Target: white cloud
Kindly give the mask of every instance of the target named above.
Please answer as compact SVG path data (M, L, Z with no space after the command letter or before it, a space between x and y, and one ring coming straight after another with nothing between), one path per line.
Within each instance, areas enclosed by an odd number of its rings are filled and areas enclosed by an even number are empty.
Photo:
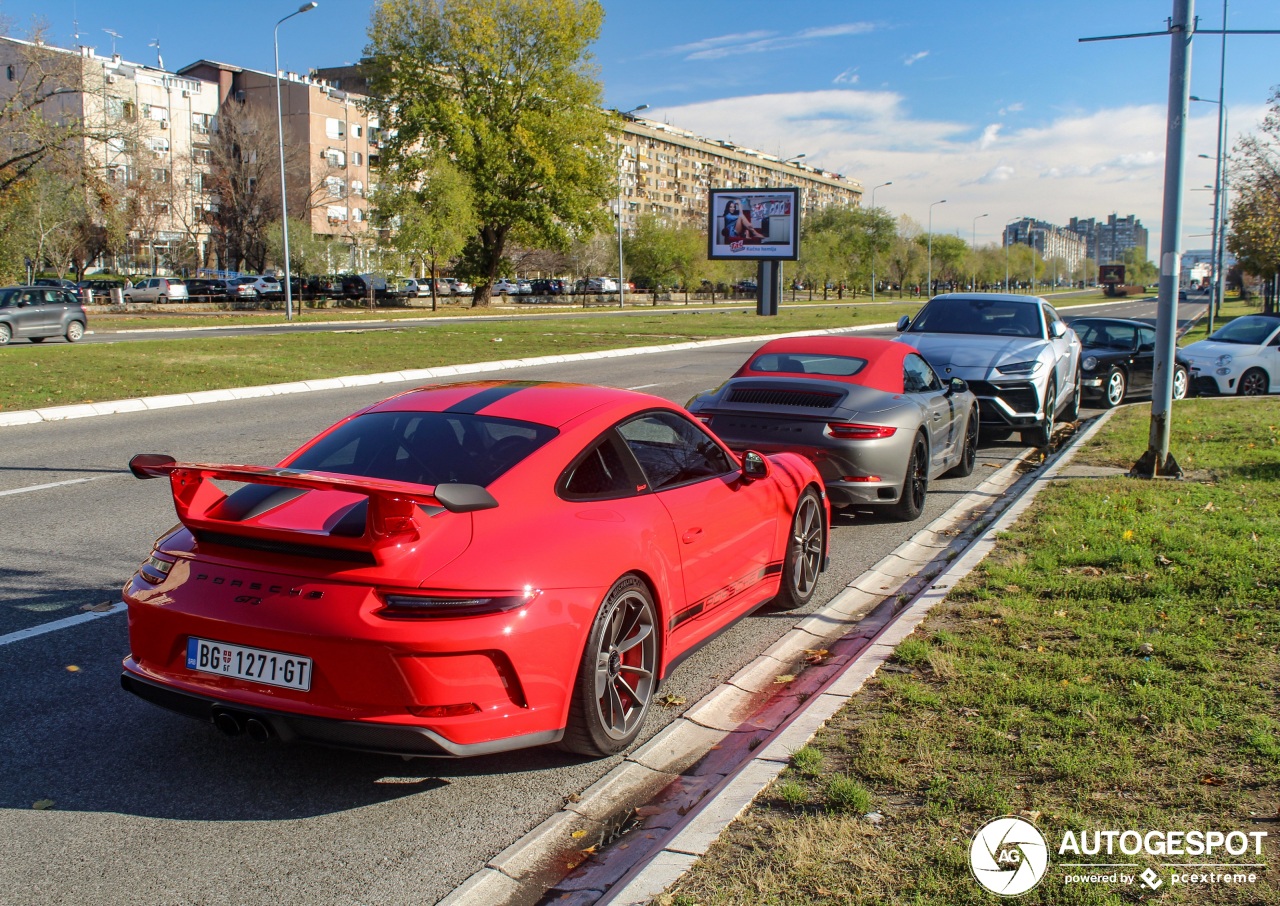
M1002 117L1006 116L1011 113L1021 112L1024 108L1023 102L1014 102L1016 103L1009 104L999 109L998 113Z
M729 138L741 146L806 154L805 163L841 173L868 186L891 179L895 185L878 193L877 204L922 220L930 203L944 197L950 202L934 211L935 228L970 235L973 214L990 212L990 219L979 223L979 243L996 241L1004 222L1025 214L1065 225L1072 216L1105 218L1108 213L1136 214L1150 231L1153 254L1159 249L1166 111L1162 105L1125 106L1063 114L1034 127L1011 129L1008 123L988 125L914 117L901 94L886 90L864 90L843 86L814 91L727 98L652 111L652 118L714 138ZM1188 195L1184 205L1184 235L1209 232L1210 210L1201 195ZM1186 182L1189 188L1213 182L1213 163L1195 158L1193 146L1188 148ZM1212 138L1217 118L1210 112L1189 120L1189 135ZM1233 122L1259 122L1266 109L1232 110ZM1190 247L1205 240L1187 239Z
M668 52L674 54L693 54L731 45L735 45L768 37L776 33L768 31L754 31L750 32L731 34L709 38L687 44L672 47Z
M856 22L806 28L791 34L780 34L776 32L763 30L718 36L670 48L666 54L685 54L685 61L704 60L714 60L750 53L774 52L791 49L824 39L864 34L874 30L874 24L865 22Z
M855 22L816 27L802 30L796 34L797 38L807 39L814 38L836 37L869 33L874 30L874 24L867 22Z
M913 65L916 62L923 59L929 55L929 51L924 51L918 52L909 56L904 59L904 65L909 66Z
M833 84L847 84L851 85L859 83L860 78L857 71L857 67L852 67L840 73L832 80Z

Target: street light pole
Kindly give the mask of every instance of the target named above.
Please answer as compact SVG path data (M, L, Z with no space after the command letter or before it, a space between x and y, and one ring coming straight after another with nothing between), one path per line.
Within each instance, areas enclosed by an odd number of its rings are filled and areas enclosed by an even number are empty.
M874 304L875 299L876 283L875 269L876 263L876 257L874 243L872 249L871 289L871 300ZM892 181L887 181L886 183L880 184L873 187L871 191L871 209L874 213L876 209L875 200L875 193L878 188L894 185Z
M1225 255L1220 239L1222 222L1225 218L1225 201L1223 197L1226 177L1226 155L1224 146L1228 110L1222 102L1193 96L1189 100L1218 104L1217 157L1202 154L1198 157L1215 161L1215 174L1211 250L1211 294L1208 319L1208 332L1213 333L1215 316L1220 305L1223 288L1222 273ZM1225 33L1222 40L1225 46Z
M287 210L287 191L283 134L283 121L278 39L279 28L282 23L295 16L313 10L319 4L314 0L310 0L295 11L279 20L276 24L273 33L275 65L279 158L281 190L283 251L285 282L286 319L292 321L293 315L290 262L288 215Z
M928 249L928 276L926 290L926 301L932 297L932 210L934 206L941 204L946 203L945 199L929 204Z
M617 232L618 244L619 272L618 289L619 307L623 309L625 302L624 273L623 242L623 177L625 158L624 150L619 162L618 187ZM648 109L649 104L643 104L625 111L620 111L619 115L624 118L641 111ZM624 149L623 140L619 139L620 150Z
M972 249L975 254L975 267L971 277L971 290L977 292L976 281L976 220L989 216L988 212L974 217L972 223Z

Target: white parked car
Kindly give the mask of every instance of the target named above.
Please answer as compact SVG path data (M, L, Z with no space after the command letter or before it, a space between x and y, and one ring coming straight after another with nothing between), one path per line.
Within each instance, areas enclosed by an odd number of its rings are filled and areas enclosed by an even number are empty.
M898 322L899 340L912 346L920 352L944 382L954 377L963 378L979 400L981 424L986 428L1004 432L1019 430L1024 444L1048 446L1058 418L1073 422L1078 417L1081 395L1081 344L1076 334L1045 299L1034 296L954 293L933 297L912 320L906 315Z
M152 302L159 303L188 301L189 295L185 283L177 279L161 277L152 277L135 282L133 286L123 291L124 302Z
M472 295L474 291L473 287L468 283L459 279L450 277L443 279L441 288L442 294L447 293L451 293L455 295Z
M431 281L428 279L422 279L410 278L402 281L398 289L398 294L407 297L431 297Z
M1280 315L1258 315L1239 316L1225 324L1206 339L1188 345L1180 350L1180 355L1190 362L1193 391L1198 395L1257 395L1280 392Z
M613 278L605 276L589 278L586 288L588 292L607 293L616 293L618 290L618 282Z
M517 281L500 278L493 283L491 290L491 295L516 295L520 294L519 282Z

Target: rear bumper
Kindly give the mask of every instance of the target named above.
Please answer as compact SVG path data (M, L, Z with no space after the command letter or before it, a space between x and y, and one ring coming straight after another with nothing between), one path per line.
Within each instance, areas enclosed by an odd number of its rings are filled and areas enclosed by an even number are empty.
M562 737L563 730L534 733L474 744L457 744L424 727L392 724L378 724L305 716L245 705L204 696L146 679L126 669L121 676L121 688L154 705L213 724L220 715L229 715L241 729L253 718L268 728L272 737L286 743L298 742L366 752L424 757L471 757L554 743Z

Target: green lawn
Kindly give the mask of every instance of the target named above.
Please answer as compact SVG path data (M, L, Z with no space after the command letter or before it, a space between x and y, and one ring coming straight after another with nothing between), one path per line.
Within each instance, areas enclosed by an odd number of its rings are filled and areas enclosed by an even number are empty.
M1192 478L1182 482L1105 477L1055 481L998 544L993 554L900 646L892 663L840 712L673 892L660 899L665 904L990 904L998 901L970 877L967 852L975 829L996 816L1015 813L1035 823L1050 843L1050 866L1040 886L1016 901L1034 904L1207 903L1280 904L1276 841L1280 772L1280 399L1191 400L1176 407L1171 447ZM1063 833L1108 829L1268 832L1261 857L1169 858L1178 862L1265 862L1255 885L1175 885L1159 857L1057 856ZM1149 409L1136 406L1121 410L1076 462L1129 467L1146 447ZM1158 895L1137 884L1065 884L1062 861L1131 863L1134 875L1151 866L1164 880Z

